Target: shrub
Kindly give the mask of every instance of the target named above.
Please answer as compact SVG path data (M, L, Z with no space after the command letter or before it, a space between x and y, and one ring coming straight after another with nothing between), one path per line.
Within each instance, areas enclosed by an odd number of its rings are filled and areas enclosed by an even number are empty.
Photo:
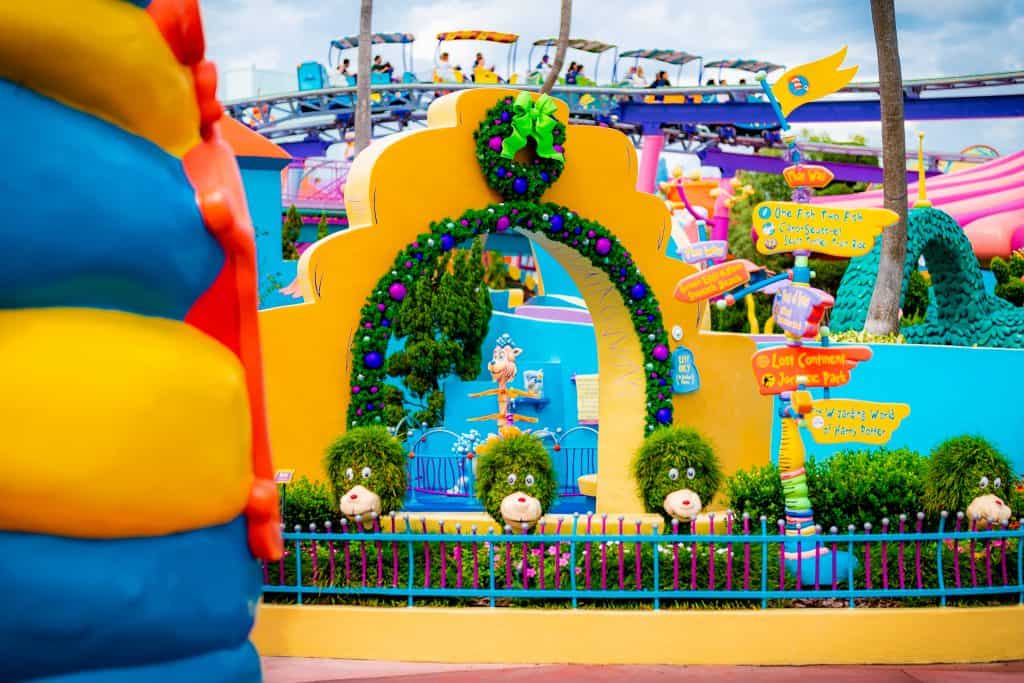
M1015 252L1010 257L1008 262L997 256L991 260L990 268L996 280L995 294L1017 306L1024 306L1024 261L1024 254Z
M304 476L285 487L284 496L284 511L283 520L286 531L292 531L297 524L303 532L308 531L310 523L316 524L319 530L323 530L325 522L330 521L337 528L339 515L335 498L326 482L320 481L312 481Z
M815 514L815 521L827 530L832 525L844 530L851 523L861 528L866 521L876 525L887 517L893 520L901 513L912 515L921 509L927 461L917 452L907 449L882 449L847 450L837 453L827 460L808 459L806 466L809 495ZM738 513L746 512L755 518L764 514L771 524L784 516L784 497L777 466L770 465L746 471L737 471L725 484L730 507Z
M380 497L382 516L400 509L406 489L405 451L401 443L389 434L386 428L378 426L352 428L329 446L325 460L325 466L334 495L340 496L353 485L360 484ZM368 467L368 476L362 475ZM351 469L352 477L347 476Z
M810 494L817 522L826 529L834 525L841 529L853 523L859 530L868 521L877 527L886 516L893 521L902 513L912 516L921 510L927 461L920 453L909 449L880 449L844 450L823 461L811 460L808 465Z
M506 496L518 490L531 495L540 502L542 511L548 511L556 496L557 486L555 472L548 452L538 437L516 431L508 431L499 438L490 440L478 449L478 460L476 476L476 488L477 496L490 516L500 525L505 525L501 512L501 503Z
M739 470L726 480L725 491L729 506L738 515L746 512L754 520L763 515L771 522L784 517L784 496L778 468L775 464L769 464L762 467L755 467L749 470Z
M642 500L647 511L661 514L668 521L672 521L664 508L665 497L674 491L686 488L694 492L699 496L704 507L708 506L721 485L723 477L719 461L710 444L694 429L670 426L657 429L646 438L636 452L633 464L633 471Z
M944 510L951 512L964 511L976 496L990 493L998 496L1008 503L1015 513L1019 513L1014 487L1016 483L1008 459L985 439L979 436L958 436L947 440L940 444L932 451L928 465L925 483L924 503L926 511L936 514ZM981 487L982 477L985 477L985 487Z

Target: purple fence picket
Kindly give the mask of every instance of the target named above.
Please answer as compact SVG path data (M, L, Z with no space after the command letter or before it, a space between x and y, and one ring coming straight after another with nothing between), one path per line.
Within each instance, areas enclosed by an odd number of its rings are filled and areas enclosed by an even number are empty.
M510 589L512 585L512 551L511 540L505 542L506 583L505 584L506 589ZM505 525L505 534L511 534L511 526Z
M698 552L696 541L691 541L691 577L690 586L691 590L697 590L697 564ZM692 519L689 522L689 532L691 536L696 535L696 521Z
M618 521L618 533L620 540L617 545L618 565L618 576L619 590L624 590L625 586L624 565L624 556L625 546L621 538L625 532L623 526L624 520L624 516L619 516Z
M398 544L392 540L391 544L392 558L392 588L397 588L398 586L399 569L398 558ZM393 511L390 516L390 525L392 537L396 532L396 517Z
M642 542L637 541L635 545L635 590L642 590L642 583L641 560ZM641 533L641 521L637 520L635 523L636 534L639 536Z
M1000 542L1000 560L1003 586L1008 585L1007 552L1009 541L1008 537L1003 536ZM1009 525L1009 520L1002 525L1002 530L1005 534Z
M954 574L955 584L957 588L961 588L962 585L960 573L959 550L959 539L954 538L952 546L953 550ZM961 525L964 515L962 512L958 512L955 527L955 533L959 533L961 530Z
M785 587L785 563L784 542L780 541L778 544L778 590L782 591ZM778 532L780 539L784 538L785 533L784 528L784 521L780 519L777 522Z
M606 591L607 587L607 543L602 540L601 544L601 589ZM601 534L605 536L607 529L606 531L607 514L602 515Z
M431 583L430 579L431 573L430 548L430 543L426 541L423 545L424 549L424 588L431 588ZM427 525L426 518L421 518L421 523L422 533L427 534Z
M715 586L715 545L713 541L709 543L708 564L708 589L713 590ZM708 513L710 534L714 536L715 530L715 518L714 513Z
M905 588L905 541L901 538L898 548L898 560L899 586L901 590ZM898 530L901 535L905 532L906 514L899 514L899 525ZM956 523L959 525L959 521Z
M346 538L343 542L344 567L345 575L345 585L350 585L350 542ZM348 533L348 524L347 520L343 518L341 521L342 527L342 533Z
M744 543L744 570L743 591L750 591L751 566L750 565L750 542ZM750 530L750 519L749 514L744 512L743 515L743 536L749 536Z
M887 591L889 587L888 574L888 546L887 541L883 540L881 543L881 565L883 589ZM883 518L882 523L882 533L887 535L889 528L889 518Z
M585 589L589 591L591 588L591 575L592 553L592 543L588 541L584 550L585 558L585 566L584 570L585 582ZM590 536L592 528L592 514L588 513L587 518L586 529L588 537Z
M732 590L732 573L733 545L730 543L726 545L726 590ZM733 518L731 511L727 511L726 516L726 535L731 536L732 534Z
M838 585L838 573L837 569L838 559L838 541L833 541L831 548L831 574L832 578L831 589L834 593L837 589ZM835 525L830 528L830 534L834 536L838 533L838 529Z
M383 585L383 547L380 539L381 529L379 516L374 512L373 523L374 530L377 536L377 540L375 540L376 562L377 575L376 578L376 585L379 586Z
M456 565L456 589L462 589L463 585L463 581L462 577L463 571L462 548L462 542L457 542L454 552ZM456 524L456 534L461 536L462 531L461 524Z
M444 540L439 541L440 567L440 575L439 579L441 588L443 589L447 587L447 553L446 544ZM443 520L439 520L439 529L441 534L445 534L445 524Z
M969 542L969 561L972 587L977 587L976 557L975 553L976 547L976 540L972 537ZM972 534L977 531L977 518L975 518L970 521L970 530Z
M871 563L872 558L871 551L872 544L869 542L864 544L864 552L865 558L864 562L865 572L865 589L872 590ZM865 534L871 534L872 526L869 522L864 524L864 528Z
M471 533L474 538L472 545L473 581L472 586L474 590L479 588L479 563L478 542L475 540L477 535L477 528L475 525L471 527Z
M546 550L544 542L542 540L539 544L540 554L539 552L540 566L538 574L539 584L539 589L544 591L545 587L546 559ZM546 522L542 521L540 524L540 532L542 536L546 533Z
M679 589L679 546L678 542L673 542L673 590L678 591ZM679 524L678 520L672 519L672 533L675 537L679 535Z

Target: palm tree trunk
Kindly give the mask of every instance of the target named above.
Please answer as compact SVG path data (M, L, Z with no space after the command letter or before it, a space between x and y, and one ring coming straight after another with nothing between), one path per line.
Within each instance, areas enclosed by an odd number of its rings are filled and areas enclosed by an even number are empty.
M371 42L372 26L372 0L361 0L358 53L357 64L357 97L355 111L355 136L354 151L357 155L368 146L371 136L370 93L371 77L371 60L372 46Z
M907 213L906 156L902 78L893 0L871 0L871 7L879 73L882 132L884 207L899 213L898 224L885 229L882 240L878 274L865 325L865 331L877 335L896 334L899 330L899 314L904 265L907 247Z
M541 93L550 93L558 78L564 63L570 31L572 8L572 0L561 0L561 13L559 33L554 60L551 68L541 88Z

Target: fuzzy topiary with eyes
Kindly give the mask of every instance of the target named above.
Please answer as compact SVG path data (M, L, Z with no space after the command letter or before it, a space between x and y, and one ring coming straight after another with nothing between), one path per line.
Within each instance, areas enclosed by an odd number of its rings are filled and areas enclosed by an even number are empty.
M978 436L958 436L939 444L930 455L925 482L924 505L926 511L936 515L945 510L951 512L964 511L970 521L977 517L979 526L984 527L991 523L1000 524L1010 519L1012 514L1011 503L1015 497L1014 480L1008 459L985 439Z
M327 450L325 464L331 486L338 501L342 514L354 520L357 515L367 524L371 523L373 514L384 515L400 509L407 485L404 447L383 426L354 427L331 444Z
M696 430L674 426L657 429L647 437L636 453L633 470L646 511L660 513L670 524L672 520L687 521L696 518L702 508L712 500L723 480L720 464L710 444Z
M490 516L502 526L508 524L517 532L522 530L524 524L531 529L550 507L556 496L557 487L555 474L548 451L537 437L514 430L503 430L502 436L488 441L478 451L478 461L476 475L476 494Z

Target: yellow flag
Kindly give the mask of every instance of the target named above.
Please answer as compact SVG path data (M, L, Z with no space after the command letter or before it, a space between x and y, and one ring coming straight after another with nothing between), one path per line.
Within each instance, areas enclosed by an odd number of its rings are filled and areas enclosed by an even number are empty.
M855 66L845 69L839 69L846 56L847 48L843 47L838 52L817 61L795 67L785 72L771 88L773 94L777 100L784 116L788 116L792 111L802 105L838 91L851 81L859 68Z

